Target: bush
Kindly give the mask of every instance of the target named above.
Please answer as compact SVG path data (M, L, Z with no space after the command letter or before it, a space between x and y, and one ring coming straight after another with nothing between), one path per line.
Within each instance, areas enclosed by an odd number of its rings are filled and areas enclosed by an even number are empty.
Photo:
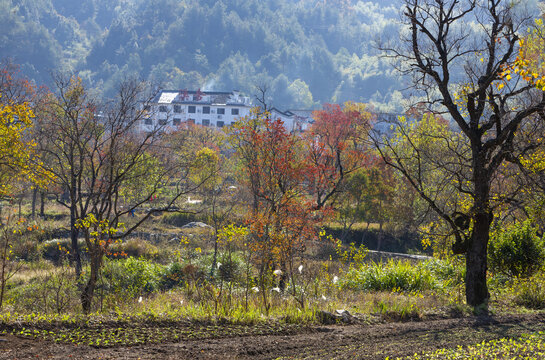
M514 301L518 305L520 305L530 309L545 309L545 274L541 272L532 277L524 280L520 279L515 280L513 287L513 291L515 295Z
M464 283L465 275L465 258L462 263L460 258L452 258L444 260L434 259L421 263L421 266L426 268L436 279L443 283L443 287L460 284Z
M101 287L107 292L124 294L129 297L135 297L143 293L148 293L156 291L164 270L164 266L155 263L141 258L138 259L131 257L127 259L113 260L105 259L104 265L102 270L101 283Z
M187 270L184 265L178 262L175 262L166 267L159 281L159 288L162 290L168 290L176 287L185 285L186 282Z
M49 260L53 262L58 264L67 257L68 251L72 251L71 240L69 239L54 239L52 240L46 241L38 246L38 250L44 259ZM87 247L83 239L79 239L78 244L82 255L87 255Z
M217 274L221 280L229 282L237 280L239 278L243 265L243 261L236 256L232 255L231 259L226 258L221 260L221 266L219 266Z
M489 264L492 271L500 272L513 277L528 277L535 273L542 265L545 254L543 247L543 241L536 235L536 229L532 227L529 220L516 224L498 235L492 237L489 246Z
M26 260L36 260L39 258L38 243L35 239L23 238L13 243L13 247L12 249L14 257L19 259Z
M108 257L113 258L119 258L119 254L124 254L128 257L152 259L156 258L158 254L158 248L154 245L143 239L134 238L122 243L117 243L110 245L109 249L109 253Z

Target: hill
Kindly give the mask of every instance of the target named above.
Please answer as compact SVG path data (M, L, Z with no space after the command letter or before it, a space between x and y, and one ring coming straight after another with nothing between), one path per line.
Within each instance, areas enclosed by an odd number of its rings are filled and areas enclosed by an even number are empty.
M213 90L239 89L249 94L255 93L255 85L269 86L270 102L285 108L313 108L324 102L361 101L389 102L394 90L402 87L385 60L379 57L372 43L380 35L397 35L398 25L399 1L311 0L197 0L84 0L76 2L69 0L0 0L0 52L21 64L24 72L38 83L50 83L50 71L76 71L93 87L110 95L119 79L134 74L169 88Z

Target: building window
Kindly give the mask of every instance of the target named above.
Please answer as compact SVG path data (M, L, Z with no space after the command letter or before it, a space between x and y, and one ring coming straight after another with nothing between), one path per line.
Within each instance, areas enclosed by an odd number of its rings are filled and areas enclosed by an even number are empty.
M158 121L159 125L167 125L167 120L165 119L161 119Z
M166 113L167 111L167 107L168 106L162 105L160 106L159 107L159 112Z
M205 114L210 114L210 107L208 106L203 106L202 113Z
M182 110L180 105L174 105L174 113L182 113Z
M187 123L193 125L195 124L195 119L191 119L191 118L187 120Z
M231 111L231 115L239 115L239 109L237 108L232 108Z
M224 121L217 121L217 123L216 123L218 128L220 128L224 127Z
M173 121L173 125L176 126L180 125L181 123L181 119L179 118L174 118Z
M225 113L225 108L218 108L217 110L217 114L220 115L224 115Z
M188 106L188 113L196 113L196 106Z
M150 118L146 118L145 121L145 125L153 125L153 120Z
M202 125L205 126L210 126L210 120L208 119L203 119L202 121Z

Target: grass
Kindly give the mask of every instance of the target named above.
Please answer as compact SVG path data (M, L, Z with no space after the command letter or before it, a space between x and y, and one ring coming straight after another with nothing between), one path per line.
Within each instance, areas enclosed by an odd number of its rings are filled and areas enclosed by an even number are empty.
M445 261L436 260L416 263L404 261L391 261L384 263L360 263L349 266L337 257L333 243L325 250L316 245L316 252L322 251L324 256L304 257L296 261L304 261L304 271L298 276L296 287L305 300L301 303L288 293L282 294L272 290L278 285L273 277L266 291L269 309L263 305L262 291L246 293L246 289L255 286L255 271L248 277L243 276L245 265L243 251L237 247L232 255L239 267L239 272L232 282L221 281L219 277L209 278L212 246L209 231L205 229L180 229L174 226L187 220L184 216L164 214L154 218L141 230L188 236L184 246L177 241L165 241L151 245L143 239L130 240L111 249L130 253L135 256L130 260L107 259L102 270L103 279L97 292L94 308L97 313L90 317L81 316L73 270L67 271L49 261L32 258L10 282L6 310L23 312L26 321L14 320L5 314L0 317L0 329L27 337L43 337L55 341L81 343L99 347L150 342L160 339L171 340L207 336L225 336L250 331L270 334L269 324L280 324L281 331L319 324L318 312L345 309L363 322L408 321L437 317L464 316L471 314L471 310L464 306L463 285L463 264L457 260ZM492 309L500 303L507 312L522 308L538 309L545 305L545 292L541 286L545 281L542 271L530 283L525 280L507 281L498 278L491 281ZM184 325L178 330L158 325L156 330L135 331L134 326L144 323L144 319ZM173 262L179 262L184 276L179 282L165 286L164 279ZM55 297L60 293L64 295L61 312ZM187 264L196 267L194 274L183 273ZM71 279L67 282L59 282L61 276ZM109 324L101 330L96 323ZM356 228L366 228L368 224L357 224ZM221 257L224 250L220 248L220 261L226 263ZM57 311L63 314L55 317L51 314ZM77 321L68 321L67 317L74 317ZM58 330L49 324L58 324Z
M400 260L390 260L385 263L372 263L350 269L341 283L342 288L356 289L367 291L388 291L407 292L435 290L443 289L453 285L461 280L457 273L459 272L453 264L434 260L414 264L408 261Z

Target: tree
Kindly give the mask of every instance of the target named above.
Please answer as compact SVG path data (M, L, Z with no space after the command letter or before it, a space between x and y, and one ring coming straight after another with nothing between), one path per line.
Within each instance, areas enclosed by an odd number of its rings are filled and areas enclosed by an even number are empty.
M521 16L521 12L512 1L498 0L479 1L475 0L405 0L403 18L407 26L406 49L382 46L388 55L398 60L397 66L403 73L412 75L414 87L425 94L429 103L450 116L468 147L468 153L460 153L453 149L453 153L464 171L458 173L461 181L455 184L456 192L467 195L470 203L466 211L450 213L438 206L433 189L424 188L417 169L407 168L402 157L396 156L390 157L378 138L374 138L386 161L402 172L419 194L450 228L455 239L453 252L466 255L466 301L473 306L485 304L490 296L486 282L487 264L487 249L495 199L493 184L501 164L517 156L513 153L518 131L528 122L535 121L535 116L545 107L545 95L524 81L524 76L513 74L508 76L518 78L508 86L504 85L504 71L516 62L519 33L527 24L529 17ZM469 22L476 26L466 26Z
M343 186L348 175L365 165L367 158L366 152L367 148L367 133L372 115L366 110L365 105L347 102L342 109L338 104L324 104L324 109L313 112L314 123L305 135L305 142L307 154L307 168L306 172L308 176L309 191L313 196L318 209L324 207L328 201L332 202L336 194L343 191Z
M19 67L8 60L4 60L0 65L0 193L0 199L13 194L14 188L20 181L29 180L36 184L43 185L47 182L51 174L45 172L36 151L36 142L32 139L30 134L33 124L34 113L32 108L36 93L35 87L19 74Z
M249 246L256 255L254 258L257 263L258 273L258 284L266 312L270 305L268 301L267 288L271 281L270 275L273 269L280 270L279 288L284 292L288 278L293 285L295 281L296 260L301 258L308 241L316 237L317 226L323 218L323 211L317 212L313 202L307 200L306 175L309 166L305 161L304 145L301 137L294 133L288 133L281 120L272 120L269 114L254 109L252 115L237 122L233 127L230 139L233 147L237 152L243 179L252 196L252 210L247 217L251 239ZM303 294L295 286L291 286L290 293L304 306Z
M85 312L90 312L95 289L103 259L111 243L124 237L136 229L154 213L173 210L176 202L182 195L194 189L188 181L191 157L185 152L178 152L162 140L160 126L149 133L140 133L136 127L149 115L144 105L154 96L148 92L145 84L135 80L127 80L119 85L117 96L114 100L101 104L90 98L80 79L74 76L66 77L60 76L55 79L58 93L47 102L42 109L41 135L50 139L40 150L51 157L50 171L56 175L56 183L67 192L67 196L58 195L57 201L70 210L70 221L73 257L79 282L82 269L77 240L79 234L83 235L90 259L90 269L86 282L80 286L82 307ZM153 206L145 212L140 212L134 222L126 229L121 218L139 209L144 205ZM131 191L135 185L139 191Z

